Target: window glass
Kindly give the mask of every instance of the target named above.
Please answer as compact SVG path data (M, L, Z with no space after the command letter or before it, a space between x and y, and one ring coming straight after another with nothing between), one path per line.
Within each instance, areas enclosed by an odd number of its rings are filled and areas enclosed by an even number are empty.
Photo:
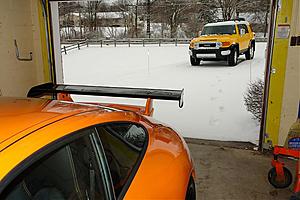
M241 30L242 28L241 24L238 24L238 28L239 34L241 34Z
M105 199L104 197L103 186L98 164L97 164L95 152L92 148L89 137L85 137L80 140L78 140L69 145L70 150L73 162L77 177L78 182L78 186L79 195L81 195L82 199L87 199L92 200L97 199Z
M135 165L136 165L141 154L146 141L146 134L143 128L136 125L130 124L121 123L119 124L113 124L101 126L97 127L98 133L101 140L108 163L110 170L111 175L113 182L116 197L120 197L119 196L122 190L129 179Z
M247 25L243 24L239 24L238 27L240 35L241 33L241 29L245 29L245 33L249 33Z
M102 179L96 159L95 152L93 151L89 136L85 136L56 151L45 157L29 167L18 177L14 180L2 194L1 199L10 200L26 200L51 199L62 200L66 199L83 200L105 199L104 190Z
M242 27L245 29L245 33L249 33L247 25L243 24L242 23Z
M219 26L204 26L203 31L202 30L201 35L219 34L234 34L236 33L235 28L235 26L233 25L221 25Z
M120 124L116 124L106 125L103 127L113 134L122 138L127 142L140 150L144 145L146 139L146 135L144 129L133 124L121 123Z

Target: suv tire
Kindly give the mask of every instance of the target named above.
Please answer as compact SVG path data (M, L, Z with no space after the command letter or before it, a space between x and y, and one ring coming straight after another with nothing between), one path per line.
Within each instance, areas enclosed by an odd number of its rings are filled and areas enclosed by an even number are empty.
M236 47L233 47L229 56L228 57L228 65L231 66L235 66L237 65L238 55L239 55L238 50Z
M200 63L201 59L192 57L191 55L190 58L190 62L192 66L196 66L201 64Z
M250 47L248 49L245 53L246 60L249 60L254 58L254 47L252 43L251 43Z

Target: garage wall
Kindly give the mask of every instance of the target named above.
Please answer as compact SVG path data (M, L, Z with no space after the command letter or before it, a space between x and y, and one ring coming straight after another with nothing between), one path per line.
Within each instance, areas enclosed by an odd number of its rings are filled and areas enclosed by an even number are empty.
M283 145L287 137L288 132L292 124L296 121L298 113L298 108L300 97L300 45L295 46L288 46L288 52L286 68L285 81L284 86L283 101L282 105L280 125L279 134L279 139L278 144ZM300 0L293 0L293 13L292 17L291 26L290 36L300 36Z
M284 145L290 126L295 122L297 118L300 93L300 82L299 84L300 76L300 45L292 46L291 41L292 36L300 36L299 28L300 24L299 12L300 14L299 0L286 0L284 1L279 1L280 4L278 13L275 32L274 49L272 57L272 72L270 76L270 82L266 126L265 141L267 144L272 146L277 145Z
M45 60L45 51L42 47L41 29L40 22L41 19L39 9L40 4L38 0L0 0L0 91L2 96L25 96L29 88L34 85L44 82L47 79L45 75L47 74L47 57ZM33 61L21 61L17 60L16 55L14 40L17 40L19 51L21 57L29 57L29 52L33 53Z

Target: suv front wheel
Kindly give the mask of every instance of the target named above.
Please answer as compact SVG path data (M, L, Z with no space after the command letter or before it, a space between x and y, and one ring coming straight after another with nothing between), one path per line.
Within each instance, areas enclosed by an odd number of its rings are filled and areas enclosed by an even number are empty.
M201 59L192 57L191 55L190 57L190 62L192 66L195 66L200 65Z
M231 66L236 66L238 61L238 54L239 56L238 50L235 46L234 48L232 48L230 55L228 57L228 65Z

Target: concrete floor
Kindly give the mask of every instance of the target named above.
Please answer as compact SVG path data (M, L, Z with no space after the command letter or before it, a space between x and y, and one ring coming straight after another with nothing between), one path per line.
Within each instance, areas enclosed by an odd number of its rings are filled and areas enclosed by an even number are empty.
M264 154L253 150L253 145L249 143L225 142L203 140L186 138L189 147L195 163L197 177L195 182L197 186L197 199L204 200L280 200L289 199L292 193L293 185L286 189L274 189L269 183L267 179L268 172L271 167L271 162L272 156L270 153ZM285 160L287 167L292 170L293 176L296 162L297 161Z

